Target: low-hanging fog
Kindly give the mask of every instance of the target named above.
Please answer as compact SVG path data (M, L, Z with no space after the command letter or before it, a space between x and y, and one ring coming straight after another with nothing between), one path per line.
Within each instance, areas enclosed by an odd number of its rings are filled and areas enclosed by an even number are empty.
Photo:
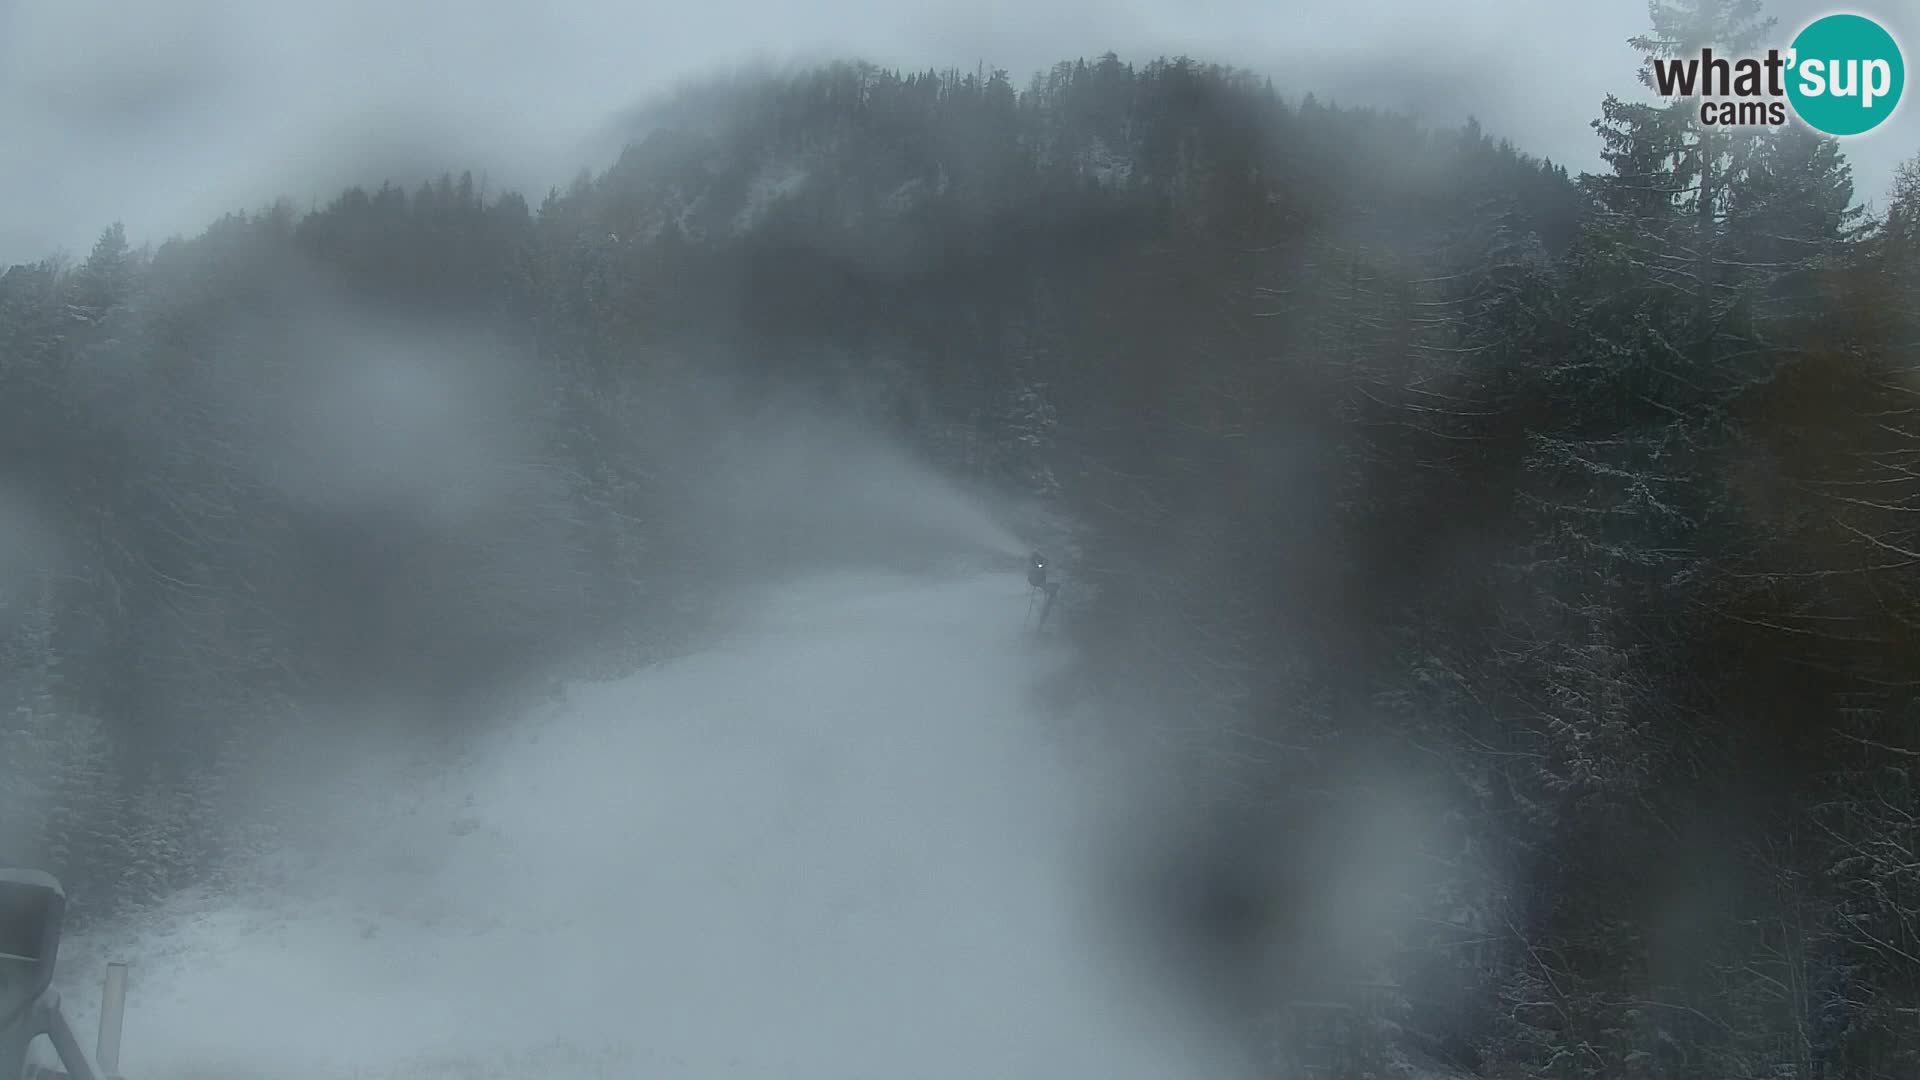
M577 3L563 6L343 3L324 5L188 0L130 10L106 0L8 0L0 6L0 260L32 259L57 246L81 253L104 222L123 219L141 242L193 231L220 213L290 195L304 205L354 183L419 182L456 162L502 187L538 193L619 152L623 110L679 81L748 59L811 61L855 56L910 68L1004 66L1021 78L1066 56L1114 48L1124 55L1185 54L1270 73L1285 93L1407 111L1443 126L1469 115L1533 151L1586 168L1597 160L1584 113L1634 60L1624 41L1641 30L1645 4L1631 0L1567 9L1515 0L1441 10L1395 0L1300 5L1137 3L1067 0L1039 5L967 2L897 5L852 0L796 8L747 0L689 6ZM1882 192L1920 123L1908 110L1889 134L1857 147L1856 165L1866 191ZM1786 29L1826 11L1810 0L1769 5ZM1899 25L1900 4L1864 6Z
M0 0L0 861L56 871L72 899L57 985L84 1030L107 962L133 965L121 1072L129 1077L1394 1077L1904 1077L1920 1074L1920 789L1915 784L1920 538L1913 341L1920 340L1920 112L1843 143L1803 127L1703 132L1687 104L1637 109L1647 30L1710 42L1790 32L1815 11L1803 0L1424 7L1393 0L1295 7L1119 3L509 8L503 6Z
M107 960L134 965L124 1067L144 1077L247 1076L1088 1076L1251 1075L1261 1053L1240 1035L1261 994L1362 972L1407 886L1419 810L1390 784L1340 811L1296 822L1272 859L1239 826L1213 819L1192 746L1097 692L1024 578L1031 549L1048 548L1069 608L1081 603L1071 528L1035 499L965 485L844 409L800 391L757 392L715 373L664 378L626 413L635 464L670 497L671 523L628 522L672 549L674 582L626 584L702 614L666 653L631 645L607 675L585 674L618 626L569 633L566 620L616 584L570 536L581 512L549 440L581 437L555 421L530 364L496 335L356 304L307 281L269 333L243 320L196 377L202 452L217 453L228 484L297 524L305 539L248 569L247 591L271 605L307 674L288 718L240 743L245 765L213 791L211 870L121 917L85 919L64 948L60 982L84 1027ZM57 566L62 520L23 495L7 502L9 594L22 596ZM245 602L195 598L187 581L167 617L178 648L230 653ZM171 420L135 410L120 434L174 454ZM58 799L18 802L6 850L43 851L20 828ZM102 374L127 404L157 371ZM180 705L163 681L147 705L159 725ZM129 744L169 760L180 751L149 740ZM1294 925L1265 927L1278 896Z
M470 666L440 671L427 639L470 639L458 602L394 574L435 574L435 559L470 568L470 534L504 529L513 541L450 586L487 591L478 616L511 619L519 604L566 605L569 588L595 586L549 521L529 532L526 515L564 515L562 492L537 464L538 402L498 346L442 325L385 322L368 311L314 301L292 317L299 349L252 368L239 392L213 406L252 420L241 455L248 476L333 533L348 553L316 570L343 600L306 593L298 617L327 627L308 647L337 650L353 684L317 686L297 721L252 755L217 811L265 842L221 857L217 873L131 918L91 923L65 947L61 981L83 1026L105 961L130 961L136 973L124 1053L141 1076L981 1076L1250 1076L1259 1055L1234 1032L1260 990L1363 970L1369 940L1393 911L1420 828L1396 796L1352 807L1270 866L1181 795L1183 752L1086 692L1064 639L1044 633L1025 571L1031 547L1071 542L1034 504L970 492L875 433L797 398L745 405L734 389L710 386L657 415L649 455L685 489L674 510L697 540L688 568L715 618L687 653L612 679L568 678L565 656L514 677L537 689L509 699L403 680L427 670L502 694L516 684ZM1271 937L1233 913L1305 872L1282 892L1302 904L1286 957L1259 951ZM448 736L447 707L482 709ZM33 533L17 521L11 551L27 554Z

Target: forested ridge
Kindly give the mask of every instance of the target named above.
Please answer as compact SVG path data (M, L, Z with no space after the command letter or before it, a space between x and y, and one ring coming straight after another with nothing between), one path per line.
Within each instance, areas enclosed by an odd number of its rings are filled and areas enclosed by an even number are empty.
M256 745L304 718L296 703L370 686L432 702L454 728L483 707L479 677L533 671L592 639L644 658L700 625L700 581L740 568L882 554L788 549L775 537L713 539L699 416L821 401L972 482L1043 498L1077 528L1076 591L1060 627L1083 648L1085 699L1181 749L1213 799L1234 859L1295 852L1306 867L1292 887L1196 863L1201 886L1244 900L1251 914L1191 916L1227 948L1207 984L1271 1040L1276 1075L1389 1076L1412 1060L1483 1077L1912 1077L1920 1069L1920 386L1920 168L1903 169L1879 216L1865 214L1838 145L1800 128L1702 132L1687 107L1599 102L1603 171L1581 177L1467 127L1433 132L1395 115L1283 98L1261 77L1178 58L1133 66L1111 55L1059 65L1018 88L1003 71L901 73L859 64L706 82L633 116L637 138L613 166L533 205L462 176L227 217L197 237L134 251L117 225L83 259L16 265L0 276L0 490L39 523L58 570L8 574L0 798L4 840L67 878L83 911L128 910L218 871L224 853L262 841L216 809ZM426 327L501 393L529 402L498 461L447 465L455 487L484 475L488 495L422 512L423 490L318 492L266 448L286 436L276 407L350 354L402 348ZM1354 962L1257 972L1271 955L1312 956L1337 916L1312 903L1316 826L1381 783L1441 821ZM1757 33L1755 4L1659 3L1643 51L1679 51Z

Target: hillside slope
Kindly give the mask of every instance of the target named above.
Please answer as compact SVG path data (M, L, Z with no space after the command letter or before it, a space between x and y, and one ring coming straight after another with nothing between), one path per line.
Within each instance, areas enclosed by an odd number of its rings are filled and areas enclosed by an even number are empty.
M940 578L835 577L800 583L767 596L756 620L722 648L613 682L575 685L556 703L450 768L413 767L391 748L303 749L309 777L283 793L308 825L241 895L187 894L151 923L74 943L63 971L74 1001L91 1004L101 961L109 952L134 963L125 1069L143 1080L201 1077L492 1076L898 1077L1222 1075L1218 1053L1164 1001L1141 992L1104 924L1089 860L1109 776L1065 718L1036 706L1034 682L1060 659L1022 632L1026 585L1013 574Z

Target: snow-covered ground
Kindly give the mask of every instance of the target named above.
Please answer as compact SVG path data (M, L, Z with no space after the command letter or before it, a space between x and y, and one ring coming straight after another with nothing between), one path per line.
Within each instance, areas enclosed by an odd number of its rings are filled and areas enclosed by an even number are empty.
M711 651L609 683L583 685L455 764L426 766L362 747L305 750L307 776L284 791L304 825L242 895L187 897L142 926L71 942L62 959L71 1010L86 1031L107 955L133 962L122 1069L134 1080L339 1077L708 1077L1065 1080L1225 1076L1222 1055L1174 1004L1143 990L1101 923L1090 858L1108 802L1124 796L1098 761L1098 717L1064 717L1039 705L1034 683L1061 660L1022 632L1028 589L1017 572L932 578L834 576L771 590L741 633Z

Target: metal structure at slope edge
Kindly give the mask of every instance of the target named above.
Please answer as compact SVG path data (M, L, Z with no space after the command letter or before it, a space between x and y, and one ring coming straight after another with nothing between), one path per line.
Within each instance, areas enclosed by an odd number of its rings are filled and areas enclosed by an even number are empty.
M98 1059L88 1057L61 1008L59 994L51 989L66 903L64 889L53 875L25 868L0 868L0 1080L115 1080L125 988L125 964L111 964L102 1009ZM29 1045L43 1035L50 1041L65 1071L27 1064Z

